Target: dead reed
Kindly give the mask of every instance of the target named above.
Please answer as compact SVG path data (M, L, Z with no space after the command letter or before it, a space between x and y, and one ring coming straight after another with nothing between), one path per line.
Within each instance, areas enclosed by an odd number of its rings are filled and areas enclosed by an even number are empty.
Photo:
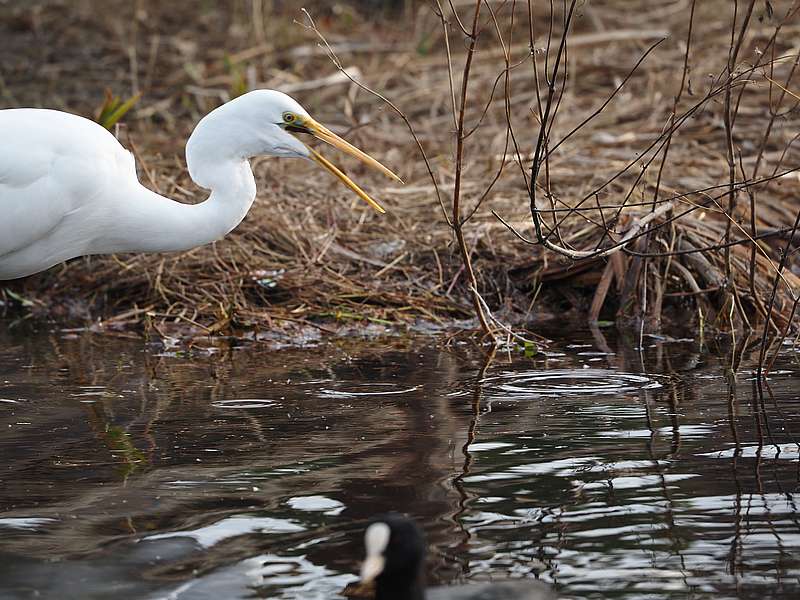
M800 2L678 0L657 4L634 0L534 2L455 0L414 3L375 15L361 3L308 3L313 22L291 3L232 0L223 6L188 1L177 11L154 1L104 3L102 14L87 0L69 5L19 6L0 15L4 60L0 68L1 105L44 105L92 115L108 86L121 97L143 94L118 131L122 141L137 154L143 183L184 202L204 199L183 168L182 145L199 116L233 95L254 87L279 88L297 97L311 112L400 173L407 185L388 184L353 165L351 173L390 208L387 216L372 214L312 166L290 161L255 161L260 197L244 224L221 242L181 254L84 258L7 287L2 298L6 307L24 300L33 313L103 322L103 327L143 325L166 335L178 328L196 332L293 331L298 327L334 330L346 325L472 322L493 337L509 335L509 326L567 314L591 321L629 322L643 334L668 322L726 331L757 329L785 337L798 319L800 136Z

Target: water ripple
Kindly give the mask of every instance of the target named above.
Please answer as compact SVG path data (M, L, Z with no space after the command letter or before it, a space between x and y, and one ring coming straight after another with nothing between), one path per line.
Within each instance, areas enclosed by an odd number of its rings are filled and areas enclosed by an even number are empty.
M57 520L53 518L25 517L23 518L0 518L0 528L5 527L13 529L17 529L36 530L48 524L56 522Z
M505 373L487 379L487 391L494 393L494 399L524 399L544 396L613 395L636 392L643 389L653 389L662 387L662 384L651 376L610 370L584 368L586 369L569 369L541 370Z
M150 541L180 537L188 537L193 539L202 547L209 548L224 540L248 534L280 534L301 532L306 529L302 526L289 520L269 517L243 516L232 516L212 524L192 530L168 532L144 537L141 541Z
M409 393L420 389L420 385L402 388L393 383L373 382L363 383L352 384L345 388L337 389L324 388L320 391L319 395L323 397L339 399L366 396L402 395Z
M277 402L266 399L232 399L216 401L210 404L216 408L227 409L251 409L270 408L280 406Z
M293 497L287 500L287 504L295 510L306 512L319 512L330 516L334 516L338 515L346 509L345 505L337 500L318 495L306 496Z
M760 446L744 446L734 447L724 450L715 451L704 453L699 453L695 456L730 459L735 457L746 458L757 458L793 460L800 458L800 444L794 443L788 443L784 444L772 444Z

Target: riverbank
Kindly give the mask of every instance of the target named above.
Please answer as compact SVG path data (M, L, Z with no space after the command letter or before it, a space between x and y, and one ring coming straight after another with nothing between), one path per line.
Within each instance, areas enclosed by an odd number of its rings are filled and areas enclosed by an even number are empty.
M542 71L554 67L561 45L558 25L548 42L549 7L536 8L533 62L530 58L527 10L503 5L481 11L472 65L465 71L473 6L457 3L460 21L411 2L393 12L366 8L370 3L308 3L317 32L305 14L287 5L266 16L261 2L228 2L225 9L195 1L173 7L150 2L83 2L12 6L0 16L3 61L0 83L1 106L45 106L93 116L107 88L122 98L142 94L116 131L121 142L136 154L143 184L182 202L202 202L206 193L189 180L182 147L197 119L228 98L252 88L276 88L294 95L311 114L397 172L406 185L389 182L342 158L341 165L388 209L388 215L375 214L314 165L296 161L255 159L259 198L242 225L222 241L181 254L85 257L32 277L0 286L1 311L97 327L142 329L165 335L315 331L324 334L353 327L477 326L471 279L496 322L531 325L555 317L643 324L650 330L691 320L708 330L756 328L769 317L776 333L790 330L800 292L797 217L800 188L797 17L788 1L757 6L744 24L744 11L734 21L727 1L701 2L689 18L690 2L677 2L652 10L625 1L582 5L574 15L560 72L556 71L552 108L558 118L549 129L532 214L528 182L548 90ZM346 78L335 60L355 79L389 99L402 114ZM462 149L455 143L462 115ZM463 113L460 85L468 81ZM460 239L451 223L463 221Z

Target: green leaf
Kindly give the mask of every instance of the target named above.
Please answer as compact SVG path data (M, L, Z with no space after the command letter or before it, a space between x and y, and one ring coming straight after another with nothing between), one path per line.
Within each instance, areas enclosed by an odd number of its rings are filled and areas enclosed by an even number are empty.
M105 99L99 110L96 121L105 128L111 130L118 121L123 118L141 97L141 92L129 98L123 102L120 97L114 95L107 89Z
M5 293L13 299L20 303L23 307L29 307L34 305L34 302L25 298L9 289L6 288Z

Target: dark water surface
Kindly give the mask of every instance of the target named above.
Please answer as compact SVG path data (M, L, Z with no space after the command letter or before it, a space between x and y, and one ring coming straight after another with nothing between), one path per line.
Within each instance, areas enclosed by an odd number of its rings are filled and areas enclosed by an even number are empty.
M0 599L334 599L358 570L364 521L373 514L391 509L412 513L425 528L431 545L428 579L433 583L535 576L555 584L567 598L800 598L800 514L798 494L800 422L800 367L797 354L787 346L762 398L750 373L756 351L739 339L735 347L707 349L697 342L648 338L641 354L630 341L585 333L554 345L547 358L499 353L490 359L467 344L437 349L430 339L338 343L302 351L217 350L180 354L137 340L55 332L18 331L0 324Z

